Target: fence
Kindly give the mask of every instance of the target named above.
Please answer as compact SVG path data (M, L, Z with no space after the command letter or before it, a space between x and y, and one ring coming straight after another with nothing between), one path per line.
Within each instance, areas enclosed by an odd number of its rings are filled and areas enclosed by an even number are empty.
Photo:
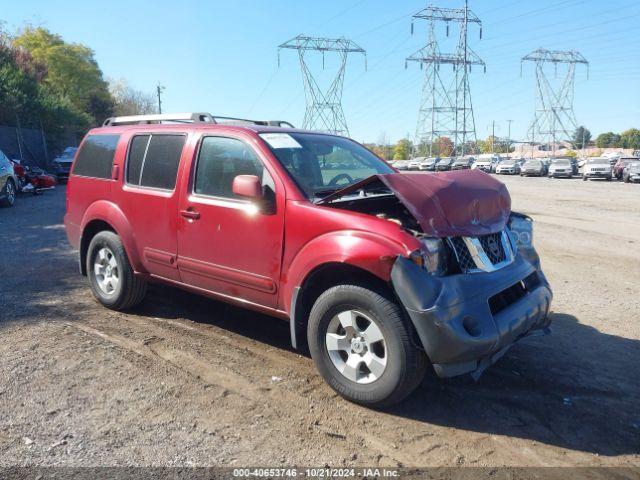
M74 134L57 135L55 139L50 138L47 134L37 129L10 127L12 126L0 126L0 149L11 159L18 159L25 164L38 166L46 170L50 167L53 158L67 146L77 146L78 140Z

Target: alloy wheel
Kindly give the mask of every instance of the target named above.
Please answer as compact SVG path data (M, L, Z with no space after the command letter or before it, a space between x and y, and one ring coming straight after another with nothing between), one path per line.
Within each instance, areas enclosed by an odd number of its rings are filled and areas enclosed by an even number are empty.
M333 317L329 324L325 338L325 343L329 357L335 368L348 380L361 384L369 384L379 379L385 371L387 363L387 351L383 332L373 319L367 315L357 310L346 310Z
M120 281L120 270L116 258L111 250L107 247L102 247L97 253L94 265L94 275L99 288L105 294L110 295L114 293Z

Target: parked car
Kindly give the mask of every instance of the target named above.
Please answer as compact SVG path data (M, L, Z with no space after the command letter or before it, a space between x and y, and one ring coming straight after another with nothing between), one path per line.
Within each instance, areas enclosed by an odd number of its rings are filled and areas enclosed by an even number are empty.
M67 208L64 221L70 244L78 250L80 268L95 298L107 308L118 310L133 307L144 299L148 283L160 282L288 320L294 348L308 347L320 374L337 393L354 402L379 407L398 402L419 385L429 364L441 378L471 372L476 378L515 342L533 332L548 332L551 291L532 243L532 220L512 211L506 186L481 171L402 175L358 143L341 136L257 124L218 125L209 113L112 118L87 134L81 144L66 188ZM343 172L328 168L324 159L328 154L350 159L353 168Z
M633 157L621 157L616 163L613 168L613 175L616 179L621 180L623 176L623 172L626 167L630 164L634 162L638 162L640 159Z
M418 170L419 166L422 161L424 157L418 157L408 161L408 170Z
M434 157L427 157L422 160L419 165L419 170L424 171L435 171L435 167L439 159L440 158Z
M399 170L407 170L409 161L407 160L396 160L398 161L394 161L392 164L393 167Z
M551 160L548 170L548 178L557 178L561 177L568 178L573 178L573 167L570 160L565 158L556 158Z
M481 155L473 164L471 168L474 169L478 169L485 172L490 173L495 173L497 165L501 159L499 156L485 155Z
M0 149L0 206L5 207L9 207L13 206L15 202L18 183L18 181L15 175L13 164L5 154Z
M536 159L530 159L525 161L521 168L520 175L523 176L547 176L547 166L542 160Z
M68 178L69 174L75 155L77 151L77 147L66 147L62 153L53 160L52 165L53 170L56 176L58 182L65 182Z
M496 174L508 174L515 175L519 174L521 170L519 165L516 159L505 159L498 164L496 168Z
M446 171L450 170L452 165L455 160L455 158L449 157L441 157L437 162L435 166L435 170L438 171Z
M610 165L609 159L601 157L592 157L594 158L589 158L583 168L582 178L585 181L589 179L598 178L605 179L609 182L612 178L612 169Z
M457 157L451 165L451 170L459 170L470 169L473 164L473 162L476 160L472 157Z
M636 161L631 163L626 166L623 172L623 181L628 183L631 182L635 183L636 182L640 182L640 161Z

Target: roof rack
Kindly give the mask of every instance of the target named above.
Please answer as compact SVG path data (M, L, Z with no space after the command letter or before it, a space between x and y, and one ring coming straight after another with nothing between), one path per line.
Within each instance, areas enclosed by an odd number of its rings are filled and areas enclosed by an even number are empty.
M214 116L208 113L202 112L196 112L194 113L181 113L159 114L140 115L113 117L108 118L104 121L103 126L133 125L144 124L179 123L205 123L229 125L257 125L283 127L295 128L291 123L279 120L270 120L266 121L245 119L232 117Z

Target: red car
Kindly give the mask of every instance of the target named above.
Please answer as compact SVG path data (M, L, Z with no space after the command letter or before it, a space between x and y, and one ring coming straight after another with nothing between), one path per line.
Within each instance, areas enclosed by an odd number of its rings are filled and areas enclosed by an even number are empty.
M504 184L479 171L455 171L438 174L401 174L356 142L339 136L271 126L273 122L219 120L207 114L118 117L87 134L75 159L67 189L66 230L71 243L79 252L79 270L87 276L94 296L107 308L126 309L143 301L148 283L161 282L288 320L293 347L309 350L319 371L334 390L351 401L378 407L401 401L419 384L429 364L442 378L471 372L476 377L518 340L534 332L548 333L548 315L552 294L532 244L532 223L528 217L510 212L510 197Z
M624 169L629 165L634 162L638 162L640 158L632 157L621 157L615 164L613 168L613 174L616 179L621 180L623 176Z

